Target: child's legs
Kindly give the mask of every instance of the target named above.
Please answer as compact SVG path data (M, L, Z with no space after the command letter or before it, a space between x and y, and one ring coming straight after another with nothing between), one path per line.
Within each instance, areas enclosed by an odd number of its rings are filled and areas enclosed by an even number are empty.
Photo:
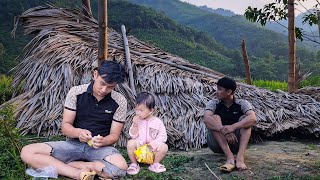
M155 152L154 150L155 156L154 163L158 163L162 160L163 160L166 155L168 151L168 145L164 143L161 143L156 150Z
M137 161L136 158L134 154L134 151L138 148L139 144L138 141L134 140L136 139L132 139L128 141L127 144L127 150L129 158L131 162L132 163L136 163L137 165Z

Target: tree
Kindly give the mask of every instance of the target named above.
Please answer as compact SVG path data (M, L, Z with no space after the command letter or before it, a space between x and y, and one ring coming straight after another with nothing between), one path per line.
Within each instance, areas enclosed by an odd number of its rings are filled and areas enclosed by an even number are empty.
M287 20L288 16L288 0L275 0L275 2L273 3L266 4L262 9L254 8L250 6L247 8L244 15L247 20L254 22L260 22L260 24L264 27L267 22L283 20ZM318 24L318 20L316 12L308 14L306 14L303 18L303 23L307 23L311 26L312 25L316 25ZM302 32L303 29L299 27L295 27L296 38L302 40L304 39L302 38L307 38ZM303 2L308 0L296 0L296 2L298 1L302 1ZM317 8L320 4L318 4L314 6Z
M273 3L266 4L263 9L253 8L249 6L246 10L245 14L245 18L253 22L260 22L263 27L268 21L275 21L289 18L288 19L288 36L289 46L288 57L289 61L288 82L288 92L292 92L296 91L297 87L296 80L297 80L296 57L296 37L301 40L303 40L302 28L295 27L294 18L294 0L275 0L275 2ZM311 25L313 24L317 24L317 18L315 14L311 14L304 16L303 22L307 22ZM299 1L307 1L305 0L296 0Z

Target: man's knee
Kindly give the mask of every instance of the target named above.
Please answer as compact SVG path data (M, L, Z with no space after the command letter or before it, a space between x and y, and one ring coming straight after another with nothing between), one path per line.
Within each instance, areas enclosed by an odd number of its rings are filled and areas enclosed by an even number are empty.
M213 117L215 121L220 122L221 122L221 117L218 115L215 114L211 117ZM210 118L204 118L204 122L207 126L208 121L212 121L211 120Z
M23 147L20 154L22 161L28 164L31 160L32 161L34 153L35 154L39 154L50 155L50 153L52 148L48 145L43 143L38 143L34 144L30 144Z
M128 167L126 162L124 158L119 154L112 154L114 155L107 156L104 160L105 167L102 169L102 173L106 174L109 177L121 177L125 176L126 172L126 170Z
M23 162L28 163L29 160L32 155L32 153L30 145L27 145L23 147L20 154L21 158Z
M121 169L127 169L128 167L126 161L122 155L120 154L115 154L108 156L104 159L111 163L120 168Z

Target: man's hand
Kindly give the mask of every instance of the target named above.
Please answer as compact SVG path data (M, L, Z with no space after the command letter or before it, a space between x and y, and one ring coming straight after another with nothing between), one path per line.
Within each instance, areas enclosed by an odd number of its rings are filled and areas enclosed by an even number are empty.
M104 137L99 135L98 136L94 136L92 139L92 147L97 148L95 149L102 147L103 145L103 139Z
M81 143L82 142L86 142L92 139L91 132L88 130L84 129L80 129L78 137Z
M224 135L231 133L232 133L236 130L233 125L226 125L219 131Z
M238 140L235 134L233 133L229 133L225 135L226 141L227 139L228 144L236 144L234 143L238 142Z

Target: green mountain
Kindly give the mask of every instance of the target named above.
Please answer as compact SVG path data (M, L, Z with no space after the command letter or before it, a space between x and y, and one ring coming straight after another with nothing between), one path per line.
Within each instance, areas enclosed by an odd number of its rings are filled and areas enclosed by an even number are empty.
M278 40L285 37L277 33L273 34L266 30L253 25L243 26L248 23L242 16L225 17L215 14L215 20L221 24L215 24L215 31L220 31L219 36L212 36L210 29L211 25L206 23L212 22L213 13L208 11L199 9L195 6L175 0L167 1L163 1L153 0L151 4L169 8L168 4L163 2L170 2L170 13L163 11L158 12L150 8L130 3L130 1L116 0L108 0L108 26L120 32L120 27L123 23L130 30L128 35L133 35L141 40L148 42L164 50L182 57L190 61L233 76L244 76L243 61L240 52L240 39L241 34L251 34L252 40L247 42L252 74L255 79L271 79L286 80L287 76L287 62L286 57L287 51L286 42ZM22 52L22 49L30 39L30 36L22 36L22 27L18 28L17 39L11 39L10 32L13 27L13 20L15 15L18 15L29 8L48 3L61 7L65 6L70 7L81 6L81 1L77 0L49 0L45 1L37 0L2 0L0 3L0 9L2 13L0 19L6 26L1 26L0 33L0 73L4 74L18 62L13 60ZM304 69L310 69L315 72L320 69L320 64L314 61L320 55L303 50L302 53L303 61L302 65ZM189 26L198 23L197 21L201 21L202 28L209 30L206 32L197 30ZM92 1L91 4L95 17L97 13L97 1ZM176 22L167 16L176 16ZM236 33L234 31L242 27L247 27ZM230 23L238 23L233 24L234 28L230 28ZM226 22L220 22L222 18ZM189 24L184 23L190 20ZM252 45L252 41L256 43Z
M271 57L274 59L275 66L281 66L282 71L272 77L277 79L286 80L285 72L287 68L287 58L288 48L287 37L281 33L277 33L260 26L257 24L247 21L243 16L237 15L230 17L223 16L184 2L177 0L129 0L132 2L152 8L168 16L177 21L177 22L207 33L220 43L229 48L236 49L240 49L240 44L243 38L247 43L247 50L254 68L255 63L261 64L255 60L259 60ZM297 57L301 63L301 69L304 71L309 70L313 71L313 74L319 74L319 66L318 59L315 52L306 49L300 42L297 48ZM263 66L259 68L265 68ZM271 67L272 69L277 67Z
M213 9L205 5L203 6L199 6L200 9L205 10L209 12L210 12L224 16L231 17L236 15L235 13L229 10L228 10L221 8Z
M142 40L153 44L167 51L182 57L192 62L220 71L220 72L232 75L240 75L234 71L235 67L239 70L240 65L237 61L241 58L240 52L235 50L229 49L218 43L207 34L179 24L167 17L149 8L133 4L126 1L112 0L108 0L108 7L113 7L108 9L108 26L120 32L120 26L123 24L130 29L129 35L133 35ZM8 55L15 57L21 53L23 47L31 37L23 37L19 31L18 35L21 43L16 42L16 40L11 39L9 33L13 27L12 25L13 17L20 14L25 10L31 7L44 4L45 2L32 0L20 2L8 0L2 3L9 7L10 12L4 8L5 14L0 19L6 22L7 27L3 30L0 43L4 46ZM61 6L74 7L75 5L80 6L79 1L63 1L53 0L51 1L45 1L48 3ZM9 67L12 67L11 59L5 56L0 62L5 65L0 71L2 73L6 73ZM94 14L96 17L97 7L97 1L93 1L91 5ZM25 8L14 8L19 6Z

